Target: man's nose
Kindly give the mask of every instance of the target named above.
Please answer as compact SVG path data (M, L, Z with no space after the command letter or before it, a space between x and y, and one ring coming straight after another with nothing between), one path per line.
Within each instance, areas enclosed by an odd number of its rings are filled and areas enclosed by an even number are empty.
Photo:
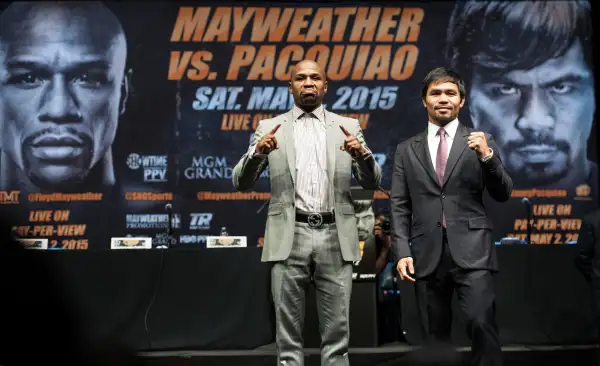
M516 125L518 129L527 131L530 133L542 132L552 130L555 125L555 119L553 115L553 108L546 97L541 90L537 91L534 90L529 93L524 93L521 103L519 116Z
M39 116L39 120L44 122L65 123L81 122L81 116L76 99L65 78L61 76L58 76L53 78L45 90L42 96L41 106Z
M449 97L447 95L441 94L438 99L438 103L441 104L448 104L449 102Z
M311 87L315 85L314 81L310 78L306 78L304 84L305 87Z

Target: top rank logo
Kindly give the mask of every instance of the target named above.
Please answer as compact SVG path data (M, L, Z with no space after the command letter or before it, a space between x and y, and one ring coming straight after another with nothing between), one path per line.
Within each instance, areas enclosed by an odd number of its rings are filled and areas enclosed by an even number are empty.
M128 156L126 163L130 169L135 170L142 168L144 180L146 182L167 182L167 177L168 157L165 155L141 155L133 153Z

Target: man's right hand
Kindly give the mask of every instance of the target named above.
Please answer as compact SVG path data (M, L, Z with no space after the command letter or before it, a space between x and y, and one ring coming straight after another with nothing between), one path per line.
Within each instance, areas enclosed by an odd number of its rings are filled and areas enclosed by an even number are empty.
M278 148L279 146L275 137L275 134L281 125L279 124L273 128L269 133L262 137L258 143L257 142L256 149L257 153L264 154L268 154L272 151Z
M415 279L408 274L414 275L414 271L413 258L411 257L406 257L401 259L400 259L397 265L397 270L400 275L401 280L407 280L415 283Z

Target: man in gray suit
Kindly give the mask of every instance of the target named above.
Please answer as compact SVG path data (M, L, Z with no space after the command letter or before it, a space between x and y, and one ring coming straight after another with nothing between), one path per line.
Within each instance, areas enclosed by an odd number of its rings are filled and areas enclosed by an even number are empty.
M262 261L272 263L272 291L276 316L276 342L279 365L303 365L303 342L302 335L304 319L305 291L313 276L317 292L317 302L321 339L321 353L322 365L348 365L349 321L349 306L352 283L352 262L360 259L358 232L350 192L352 173L365 189L375 189L381 181L381 171L366 144L358 121L340 116L325 110L322 103L328 84L323 70L314 61L304 60L296 64L291 73L289 88L295 102L293 110L272 119L260 121L249 149L233 170L233 183L237 190L250 189L268 164L270 172L271 196L268 211Z
M491 273L497 271L497 263L492 235L492 226L483 203L483 193L486 188L492 198L498 201L507 201L511 196L513 183L503 166L494 139L490 134L474 131L458 122L458 113L465 101L465 85L458 74L446 68L436 68L424 78L421 95L423 104L427 111L429 122L425 131L399 144L396 152L391 194L393 249L398 262L397 268L402 280L416 281L417 300L422 324L431 341L449 341L452 320L451 303L454 289L457 293L459 305L466 315L467 332L473 343L473 365L501 365L501 349L495 319L495 297Z

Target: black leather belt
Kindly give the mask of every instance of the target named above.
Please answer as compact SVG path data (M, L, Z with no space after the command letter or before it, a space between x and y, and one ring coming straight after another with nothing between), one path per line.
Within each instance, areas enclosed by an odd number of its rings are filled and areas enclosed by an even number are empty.
M296 222L308 223L310 227L318 228L325 224L330 224L335 222L335 216L333 212L316 212L312 213L296 210Z

